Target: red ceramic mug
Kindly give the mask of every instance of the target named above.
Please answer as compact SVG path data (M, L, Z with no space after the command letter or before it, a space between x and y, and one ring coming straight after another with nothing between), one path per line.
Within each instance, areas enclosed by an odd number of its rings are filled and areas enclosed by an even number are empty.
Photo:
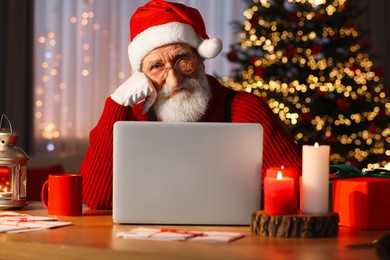
M61 216L82 216L82 176L78 174L58 174L56 175L49 175L48 180L44 184L42 188L41 195L41 199L44 207L48 209L48 215Z

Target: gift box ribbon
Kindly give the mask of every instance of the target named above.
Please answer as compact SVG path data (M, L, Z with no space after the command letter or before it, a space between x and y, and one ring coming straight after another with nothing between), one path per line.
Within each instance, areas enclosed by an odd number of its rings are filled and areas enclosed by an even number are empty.
M382 168L378 168L370 169L365 171L361 171L357 168L349 165L342 164L338 164L336 165L330 165L330 172L333 176L333 178L347 178L363 176L368 177L381 177L390 178L390 169Z

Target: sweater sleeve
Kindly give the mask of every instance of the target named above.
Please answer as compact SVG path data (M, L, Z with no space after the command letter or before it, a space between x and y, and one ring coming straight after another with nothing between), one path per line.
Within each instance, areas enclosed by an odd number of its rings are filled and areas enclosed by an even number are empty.
M289 131L285 127L277 116L272 111L267 103L258 96L245 92L239 92L234 99L232 103L232 122L245 122L258 123L262 124L264 131L263 156L262 176L264 177L267 168L272 167L278 167L282 166L295 168L301 174L302 160L301 149L298 147Z
M127 120L135 120L131 107L128 107L119 105L109 97L106 101L104 109L98 122L94 129L90 132L89 139L90 143L83 161L80 168L80 173L83 177L83 200L86 205L93 209L108 209L112 208L112 166L113 162L112 158L113 150L113 126L116 121Z

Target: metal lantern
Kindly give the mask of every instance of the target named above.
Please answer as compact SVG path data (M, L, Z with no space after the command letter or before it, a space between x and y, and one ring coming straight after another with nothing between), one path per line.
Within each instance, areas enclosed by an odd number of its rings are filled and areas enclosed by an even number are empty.
M0 120L0 209L16 209L21 208L27 205L26 187L27 175L27 161L29 158L25 152L21 148L14 146L19 136L18 133L13 131L9 119L3 114ZM4 117L8 122L10 128L3 128L2 125Z

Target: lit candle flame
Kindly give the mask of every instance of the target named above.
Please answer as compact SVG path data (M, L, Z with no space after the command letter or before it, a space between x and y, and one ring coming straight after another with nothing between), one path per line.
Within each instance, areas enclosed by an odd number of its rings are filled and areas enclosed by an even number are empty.
M284 166L281 166L281 169L284 169Z
M277 176L277 180L281 180L283 178L282 173L281 171L278 171Z
M318 142L317 141L314 145L314 147L318 148L319 146Z
M6 186L4 189L4 192L7 192L8 190Z

